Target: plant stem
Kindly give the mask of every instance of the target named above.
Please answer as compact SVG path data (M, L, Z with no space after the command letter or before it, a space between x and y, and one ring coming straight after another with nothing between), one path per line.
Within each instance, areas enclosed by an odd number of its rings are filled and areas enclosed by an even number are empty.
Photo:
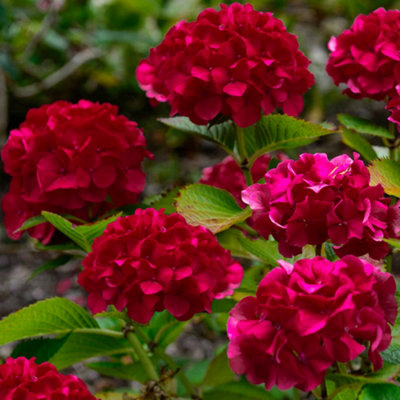
M177 377L185 388L189 395L194 399L199 399L196 389L192 385L177 363L167 354L165 352L162 348L158 347L156 343L152 342L146 333L139 327L135 325L135 330L138 336L147 344L153 353L161 359L169 366L172 371L176 372Z
M386 258L386 262L385 266L386 272L392 273L392 262L393 258L392 249L392 245L389 253Z
M338 369L341 374L346 374L348 373L346 364L345 363L337 362Z
M322 244L318 244L317 246L316 244L315 251L316 256L321 256L322 248Z
M156 381L158 381L159 377L157 372L155 368L147 354L144 350L140 342L135 334L132 330L128 330L125 335L126 339L129 341L133 348L149 379Z
M124 336L122 332L115 331L108 329L103 329L83 328L77 328L72 330L73 333L77 333L94 334L102 335L110 337L119 338L123 338Z
M253 180L251 175L249 163L248 156L245 143L243 129L238 126L236 126L237 142L237 146L240 158L240 166L245 176L246 180L247 186L249 186L253 184Z
M325 379L324 379L321 384L320 386L321 390L321 400L326 400L327 398L327 391Z

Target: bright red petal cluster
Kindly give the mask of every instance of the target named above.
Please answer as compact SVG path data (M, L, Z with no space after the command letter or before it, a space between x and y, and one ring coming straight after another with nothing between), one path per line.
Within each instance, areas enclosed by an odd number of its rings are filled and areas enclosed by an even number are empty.
M83 381L73 375L63 375L57 371L54 365L47 362L40 364L36 364L34 358L29 360L23 357L15 358L8 358L4 364L0 365L0 398L4 400L97 400L89 391Z
M381 185L371 186L369 171L356 153L354 160L344 154L329 161L327 155L322 154L302 154L297 161L289 160L282 161L275 169L269 170L265 176L266 184L254 184L241 193L243 201L253 209L253 228L266 238L271 234L279 243L279 250L284 256L289 257L300 253L306 244L318 245L330 239L336 245L335 250L340 257L350 253L358 256L369 253L373 259L381 259L389 252L389 246L381 239L398 237L400 226L400 205L390 205L390 199L384 196L384 191Z
M169 31L161 44L151 50L148 58L140 62L136 74L141 88L147 92L147 96L158 102L169 102L171 107L171 115L178 114L189 117L195 124L207 124L220 114L231 117L239 126L244 127L254 124L260 117L260 111L269 114L277 107L282 108L284 112L290 115L298 115L303 107L303 94L314 84L314 78L307 68L310 62L298 49L299 45L295 36L287 32L282 22L270 13L256 12L250 4L233 3L230 7L221 3L221 10L207 9L200 14L195 22L181 21Z
M387 119L397 125L397 129L400 133L400 98L399 96L393 99L391 99L387 104L385 108L391 112L391 116Z
M205 311L211 312L211 301L233 294L233 289L239 285L243 274L242 267L231 257L229 252L221 247L212 233L202 226L195 227L187 224L183 217L176 213L167 216L163 212L150 209L138 209L134 215L120 218L108 226L103 235L95 239L92 252L83 260L84 271L79 275L78 282L89 292L88 305L93 314L103 311L107 306L112 304L121 312L126 306L129 317L140 323L147 323L156 311L167 310L179 320L188 320L196 313Z
M146 144L143 134L135 122L130 121L125 117L117 114L117 107L107 103L100 104L82 100L76 104L60 101L29 111L25 120L17 130L11 131L9 139L1 153L5 171L12 176L10 191L3 197L2 206L7 234L15 240L22 235L15 232L27 219L45 210L61 214L70 214L85 220L98 216L113 207L134 203L145 186L145 176L141 169L141 160L152 155L144 148ZM30 234L46 243L51 239L54 229L47 224L42 224L30 230Z
M335 84L344 83L348 86L343 92L353 98L371 98L377 100L382 100L387 96L392 97L396 96L399 89L400 79L400 43L398 39L400 32L400 10L387 10L380 8L367 15L360 15L356 17L352 26L336 38L332 37L328 46L331 52L327 65L327 72L333 79Z
M397 304L395 296L396 284L391 274L382 272L370 264L353 256L346 256L342 260L331 262L321 257L299 260L293 265L281 261L281 268L276 268L266 275L259 285L256 297L247 297L241 300L230 313L231 317L228 321L228 336L230 340L228 352L231 368L238 374L246 374L247 379L254 384L264 383L268 390L276 384L281 390L293 387L306 391L312 390L322 382L326 371L335 361L346 362L355 358L365 349L364 345L368 343L368 355L376 370L382 367L382 359L379 353L389 346L391 339L391 329L388 323L394 324L397 313Z
M209 185L229 191L234 196L236 200L243 209L247 205L241 201L241 193L247 186L245 176L237 163L231 156L227 156L223 161L213 166L203 169L200 183ZM264 176L268 169L268 165L272 158L269 154L264 154L255 161L251 168L251 174L254 182L256 182ZM284 155L280 153L276 156L280 160L286 159L288 158Z

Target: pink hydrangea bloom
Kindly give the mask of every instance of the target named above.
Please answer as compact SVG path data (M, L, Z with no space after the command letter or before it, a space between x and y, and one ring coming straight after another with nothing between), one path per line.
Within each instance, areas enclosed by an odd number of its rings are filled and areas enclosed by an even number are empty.
M239 286L243 274L242 267L231 257L229 252L221 247L212 233L202 226L195 227L187 224L183 217L176 213L167 216L163 212L150 209L138 209L133 216L123 217L108 225L103 235L95 239L92 252L83 260L84 271L79 275L78 281L89 294L88 303L90 309L94 314L103 311L107 306L112 304L121 312L126 306L128 315L134 320L140 323L147 323L156 311L167 310L179 320L188 320L196 313L205 311L211 312L211 301L233 294L233 289Z
M310 62L298 48L298 42L295 36L287 32L282 22L270 13L255 12L252 5L235 3L229 6L221 4L221 10L207 9L200 13L196 21L190 23L183 21L171 28L160 45L151 50L148 58L140 62L136 74L141 88L147 92L147 96L157 102L169 102L172 116L178 114L189 117L195 124L207 124L220 114L230 117L241 127L250 126L259 120L262 111L268 115L277 107L282 108L284 112L290 115L298 115L303 107L303 94L314 84L314 78L307 68Z
M209 185L229 191L234 196L236 200L243 209L247 205L241 201L241 193L247 186L245 177L239 166L231 156L227 156L223 161L214 165L214 166L203 169L201 178L200 179L200 183ZM251 168L251 174L254 182L256 182L264 176L268 169L268 165L272 158L269 154L264 154L255 161ZM286 159L288 158L284 155L280 153L276 157L280 160Z
M0 398L4 400L97 400L89 391L83 381L73 375L64 375L58 372L54 365L47 362L40 364L36 364L34 358L29 360L24 357L20 357L15 359L9 357L4 364L0 365Z
M10 136L1 153L5 171L12 176L10 191L2 199L5 225L8 235L17 240L23 233L15 231L28 219L44 210L62 214L70 214L85 220L98 216L114 207L134 203L144 188L145 176L141 169L141 160L152 155L145 148L145 138L136 123L117 113L117 107L107 103L101 104L80 100L77 104L61 101L30 110L25 120L18 129L11 131ZM29 231L32 236L47 244L55 229L48 224L42 224Z
M241 300L230 313L228 324L228 335L230 342L228 349L228 356L231 368L238 374L245 374L249 382L256 384L264 383L268 390L276 384L281 390L296 387L305 391L312 390L322 382L326 371L335 361L346 362L355 358L368 346L368 355L376 370L382 367L382 359L379 353L389 346L391 339L391 329L389 324L394 324L397 313L397 302L395 297L396 285L392 275L381 271L367 262L352 256L346 256L342 260L331 262L321 257L299 260L294 265L281 261L281 266L268 273L260 283L255 297L247 297Z
M266 184L254 184L242 192L242 200L253 209L253 227L266 239L271 233L278 242L281 254L288 257L301 253L302 249L306 244L317 245L321 244L329 239L336 245L335 250L338 255L353 254L359 256L367 253L374 259L381 259L389 252L389 246L381 239L398 237L400 226L400 205L390 205L390 199L384 196L384 191L381 185L371 186L369 171L356 153L354 160L344 154L329 161L326 154L302 154L297 161L291 160L282 161L275 169L269 170L265 176Z
M400 10L387 10L380 8L367 15L361 15L357 16L351 28L345 31L336 38L332 37L328 46L331 52L326 68L328 73L333 79L335 84L344 83L348 86L343 92L353 98L371 98L377 100L382 100L387 96L392 97L396 95L399 88L400 78L400 43L398 39L400 32Z

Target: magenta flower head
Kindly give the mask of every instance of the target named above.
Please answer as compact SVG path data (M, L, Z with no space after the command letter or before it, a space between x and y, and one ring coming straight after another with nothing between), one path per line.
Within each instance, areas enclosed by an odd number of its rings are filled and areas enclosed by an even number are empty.
M125 117L117 114L117 107L107 103L101 104L81 100L76 104L60 101L29 111L25 120L18 129L11 131L10 136L1 153L5 171L12 176L10 191L3 197L2 206L7 234L14 239L18 239L22 234L15 232L26 220L44 210L62 214L70 214L85 220L99 216L114 207L134 203L144 188L145 176L141 168L141 160L152 155L146 149L144 136L135 122L130 121ZM49 224L42 224L28 231L32 236L47 244L55 230Z
M287 32L282 22L270 13L255 12L252 5L235 3L229 6L221 4L221 10L207 9L200 14L195 22L182 21L170 29L161 43L150 51L149 57L139 63L136 74L140 86L154 102L169 102L172 116L178 114L189 117L191 121L197 124L207 124L220 114L232 118L235 123L242 127L250 126L259 120L262 111L269 115L277 106L290 115L298 115L303 107L303 94L314 84L314 78L307 68L310 62L298 48L299 46L295 36Z
M395 124L397 126L397 130L400 132L400 96L397 96L389 101L386 106L385 108L391 112L391 114L388 118L388 120Z
M361 15L357 16L351 28L345 31L336 38L332 37L328 46L331 52L326 69L336 85L343 83L348 87L342 92L353 98L371 98L377 100L383 100L386 96L393 97L398 94L400 79L400 43L398 39L400 32L400 10L387 10L380 8L367 15Z
M40 364L36 364L34 358L30 359L24 357L20 357L15 359L9 357L4 364L0 365L0 398L6 400L66 400L96 400L94 396L91 394L83 381L73 375L64 375L58 372L54 365L47 362Z
M396 286L393 276L380 270L367 262L352 256L346 256L342 260L331 262L321 257L299 260L294 265L281 261L281 266L268 273L260 283L255 297L247 297L241 300L230 313L228 324L228 335L230 342L228 349L228 356L231 368L238 374L245 374L247 379L254 384L264 383L267 390L275 385L282 390L294 387L307 391L314 389L322 382L326 371L335 361L346 362L357 357L368 347L368 356L376 370L382 367L382 359L379 353L389 346L391 339L391 329L389 324L394 324L397 315Z
M135 214L127 217L121 217L109 225L102 236L95 239L92 252L83 260L84 271L79 275L78 281L88 293L88 306L93 313L102 312L107 306L113 304L120 312L126 307L128 316L139 323L147 323L156 311L167 310L180 321L191 319L193 314L206 311L211 313L211 304L214 299L219 299L232 294L234 288L238 287L243 275L242 267L231 257L229 252L221 247L212 233L202 226L195 227L187 224L183 217L178 214L165 215L164 212L149 208L136 210Z
M282 161L275 169L269 170L265 176L265 184L254 184L242 192L242 200L253 209L253 228L266 238L271 234L278 242L281 254L287 257L300 254L306 244L319 245L330 239L336 245L335 250L340 257L350 253L359 256L369 253L373 259L381 259L389 252L389 245L381 239L399 237L400 223L400 205L390 205L390 199L384 196L384 191L381 185L371 186L369 171L356 153L354 159L344 155L329 160L326 154L302 154L297 161L291 160Z
M200 183L209 185L229 191L235 198L238 203L243 209L247 205L241 201L241 193L247 186L245 176L237 163L231 156L227 156L223 161L212 166L203 169ZM251 168L251 174L254 182L256 182L264 176L268 169L268 165L272 158L269 154L264 154L255 161ZM276 156L280 160L287 159L286 155L280 153Z

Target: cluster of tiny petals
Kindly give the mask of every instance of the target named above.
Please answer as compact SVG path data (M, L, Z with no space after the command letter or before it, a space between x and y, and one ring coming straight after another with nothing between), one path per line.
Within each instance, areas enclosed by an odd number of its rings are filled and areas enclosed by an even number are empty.
M382 359L379 353L389 346L391 339L391 329L389 324L394 324L397 313L397 304L395 296L396 284L391 274L382 272L377 268L365 261L349 255L338 261L331 262L321 257L299 260L294 265L281 261L281 266L268 273L260 283L255 297L247 297L241 300L230 313L228 324L228 336L230 340L228 355L231 367L237 374L244 374L251 383L257 384L264 383L268 390L275 385L282 390L295 387L305 391L311 390L318 386L324 378L326 370L336 362L347 362L357 357L365 348L364 344L368 344L368 355L376 370L382 367Z
M400 133L400 96L399 96L392 99L387 103L386 108L388 110L392 113L391 114L388 118L388 120L396 125L397 125L397 129Z
M344 83L348 86L343 92L353 98L371 98L377 100L382 100L386 97L396 97L400 89L400 45L398 38L400 31L400 10L387 10L380 8L367 15L358 15L350 29L345 31L336 38L332 37L328 46L331 52L327 65L327 72L333 79L335 84Z
M145 139L137 124L118 114L117 107L107 103L101 104L80 100L76 105L62 100L30 110L25 120L18 129L11 131L10 136L1 153L5 171L12 176L10 191L2 199L5 225L8 235L14 239L18 239L22 232L15 232L26 220L44 210L62 214L70 214L85 220L99 216L113 207L134 203L144 188L145 176L141 169L141 160L152 155L145 149ZM50 240L54 230L49 224L41 224L29 231L32 236L46 243Z
M183 21L174 26L167 34L161 44L151 50L148 58L141 61L136 72L137 78L141 87L154 102L169 102L172 115L178 114L189 117L195 124L207 124L220 114L230 117L241 127L251 126L260 118L261 111L268 115L278 107L290 115L297 115L301 112L304 102L302 96L314 83L314 78L307 68L310 62L298 48L298 42L295 36L287 32L282 22L270 13L255 12L252 5L235 3L229 6L221 4L221 10L207 9L200 13L196 21L190 23Z
M381 259L389 252L389 245L381 239L399 237L400 223L400 208L398 204L390 206L390 199L384 196L384 191L381 185L371 186L369 171L356 153L353 160L347 154L329 160L326 154L302 154L297 161L291 160L282 161L276 168L268 171L265 176L265 184L254 184L242 192L242 200L253 209L253 227L263 236L267 238L271 234L278 241L281 254L287 257L300 254L305 244L318 245L330 239L335 245L335 251L341 257L347 254L359 256L366 254L375 259Z
M212 233L202 226L192 227L178 214L165 215L163 211L150 208L145 210L139 209L131 216L119 218L108 226L103 235L95 239L92 251L83 261L84 271L79 275L78 282L88 293L88 306L94 314L106 309L107 305L113 305L120 311L126 308L128 316L139 323L147 323L156 311L167 310L179 320L188 320L196 313L207 311L211 312L212 301L232 294L234 289L239 286L243 273L242 267L231 256L229 252L221 247Z
M245 176L237 163L231 156L227 156L224 160L213 166L203 169L200 183L209 185L229 191L234 197L241 207L245 209L246 205L241 199L241 193L247 186ZM269 164L272 158L270 154L264 154L257 159L252 166L250 171L254 182L258 181L264 176L268 169ZM280 160L287 159L286 155L280 153L276 156Z
M64 375L58 372L54 365L47 362L40 364L36 364L34 358L30 359L23 357L17 358L8 358L4 364L0 365L0 398L6 400L42 400L46 399L51 400L97 400L89 391L83 381L73 375Z

